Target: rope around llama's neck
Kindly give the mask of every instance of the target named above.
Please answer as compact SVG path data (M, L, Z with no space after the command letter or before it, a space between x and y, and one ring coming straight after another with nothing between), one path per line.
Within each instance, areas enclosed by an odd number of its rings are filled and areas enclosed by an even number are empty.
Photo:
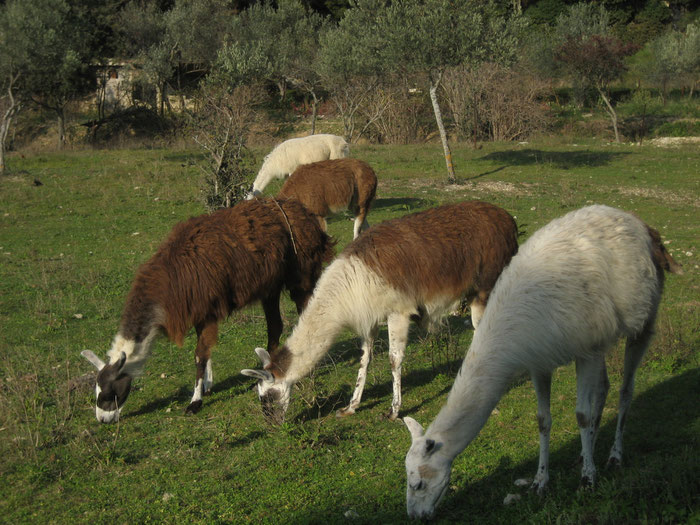
M273 202L275 202L275 203L281 212L284 218L287 225L291 240L295 255L298 255L298 253L295 242L294 237L290 223L286 214L281 206L278 201L274 198L272 198Z

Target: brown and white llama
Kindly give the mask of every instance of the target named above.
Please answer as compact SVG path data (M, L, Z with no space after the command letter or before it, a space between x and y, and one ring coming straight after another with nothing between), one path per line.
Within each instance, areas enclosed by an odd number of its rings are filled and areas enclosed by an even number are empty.
M539 464L531 489L541 493L548 483L549 439L551 427L550 398L552 373L555 368L576 361L577 391L576 415L582 444L581 482L585 485L594 484L596 474L593 452L609 386L604 353L621 337L627 337L616 433L608 461L609 465L619 465L622 457L622 436L633 394L635 373L650 342L664 281L664 270L682 274L681 269L664 248L658 233L635 216L617 209L599 205L582 208L553 221L533 234L522 246L500 277L491 295L488 306L444 406L426 431L413 418L403 418L412 436L412 444L406 456L407 488L407 512L411 518L429 518L448 489L452 461L478 434L514 376L523 371L530 371L536 394L540 449Z
M315 217L296 201L262 199L240 203L234 207L192 218L176 225L152 258L139 268L126 301L119 330L113 341L106 364L89 349L81 352L98 370L96 389L96 418L103 423L117 422L134 377L141 372L155 336L162 331L180 347L189 329L194 327L197 333L195 390L186 412L195 414L201 407L203 395L209 392L212 384L211 349L217 343L218 323L233 311L261 300L267 324L267 348L271 351L277 348L282 330L279 302L282 289L286 288L301 313L324 266L333 256L333 242L321 229Z
M332 213L347 209L355 216L353 234L353 238L357 238L360 232L370 227L366 219L370 206L376 195L377 179L375 172L368 163L357 159L343 158L316 162L299 166L285 182L278 195L279 198L289 198L298 200L311 212L319 217L323 229L326 230L326 218Z
M500 273L517 251L517 227L512 217L502 209L484 202L472 201L438 207L375 225L353 241L321 275L310 301L285 345L270 353L261 348L255 349L264 366L262 370L242 370L243 374L258 378L257 388L265 416L274 421L281 421L288 407L292 386L310 372L330 347L343 328L348 327L361 336L363 353L355 390L348 406L339 411L338 415L352 415L360 403L379 323L388 321L389 351L393 380L393 398L388 417L393 420L398 416L401 403L401 369L411 319L432 327L464 297L470 302L473 324L477 327L489 295Z

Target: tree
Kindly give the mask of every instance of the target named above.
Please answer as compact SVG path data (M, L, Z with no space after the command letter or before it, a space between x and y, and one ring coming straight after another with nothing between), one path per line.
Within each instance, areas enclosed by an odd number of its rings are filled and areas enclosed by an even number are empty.
M317 109L319 103L318 92L321 86L321 78L316 64L320 40L328 28L328 19L307 9L299 0L282 0L276 8L267 3L253 5L234 19L233 26L230 30L231 40L222 51L226 61L231 64L234 59L246 62L252 60L258 62L263 58L267 64L267 80L276 83L283 100L288 84L306 91L312 98L313 109L312 120L312 133L314 133Z
M16 86L22 98L30 99L38 105L53 111L58 119L58 144L61 148L65 143L65 112L68 102L90 91L94 85L89 67L95 48L94 30L96 26L87 18L87 11L74 9L64 0L38 0L30 2L10 0L3 11L3 25L6 29L6 36L4 55L9 58L20 73Z
M620 78L627 69L624 58L632 54L638 47L633 44L625 44L617 38L610 36L594 35L589 38L570 38L557 50L556 59L565 65L570 72L572 76L583 79L595 87L604 103L613 125L616 142L620 142L617 114L608 94L607 90L611 82Z
M689 88L691 98L700 72L700 25L689 24L684 32L671 30L649 43L644 50L645 60L638 66L647 81L659 87L665 105L669 88L672 81L685 81Z
M498 62L514 55L519 30L523 28L521 19L515 16L508 21L494 15L493 5L465 0L454 1L448 0L404 0L391 3L380 15L380 39L382 43L382 53L388 68L414 73L422 72L427 74L430 97L444 152L449 182L454 183L456 179L449 146L437 95L445 70L449 67L464 63L476 64L483 61L488 57L490 61Z
M381 60L381 41L377 36L380 30L377 14L384 6L383 0L356 0L347 11L337 26L329 28L320 38L320 48L317 63L317 69L325 87L330 90L332 99L343 122L345 139L352 142L362 136L372 122L371 116L358 131L358 115L368 97L378 86L384 67Z

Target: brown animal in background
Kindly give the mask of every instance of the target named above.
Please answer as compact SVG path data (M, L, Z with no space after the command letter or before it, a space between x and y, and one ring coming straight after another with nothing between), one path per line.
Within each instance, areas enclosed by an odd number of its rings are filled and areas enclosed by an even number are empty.
M361 231L370 228L366 218L370 206L375 197L377 184L376 174L369 164L358 159L342 158L343 159L327 160L299 166L286 181L278 194L278 198L290 198L298 200L312 213L319 216L322 227L326 231L326 218L332 213L347 209L355 216L353 238L357 238Z
M282 289L287 288L300 313L304 307L322 270L323 263L332 260L334 243L321 229L315 217L296 201L262 199L240 203L234 207L192 218L176 225L153 257L139 268L126 301L119 330L108 353L109 365L88 350L81 352L98 370L96 389L96 418L103 423L118 421L121 408L129 393L131 381L142 369L155 336L162 331L180 347L189 329L195 327L198 339L195 351L196 379L194 394L186 412L195 414L201 407L203 395L209 392L212 384L211 349L217 343L218 323L234 311L257 301L262 302L267 324L268 339L267 348L271 351L277 348L282 330L279 302Z
M470 201L435 208L388 221L374 226L351 243L322 274L307 307L284 345L270 354L261 348L255 349L264 366L262 370L243 370L242 374L258 378L258 392L266 416L278 422L283 418L289 404L292 385L308 374L327 351L343 328L349 328L362 337L363 354L354 393L348 406L337 413L342 416L354 413L360 402L379 324L386 321L388 326L389 354L393 378L393 398L388 417L393 420L398 416L401 403L401 370L411 319L432 327L464 297L470 304L473 324L477 328L490 293L503 269L518 250L516 221L504 210L486 202Z

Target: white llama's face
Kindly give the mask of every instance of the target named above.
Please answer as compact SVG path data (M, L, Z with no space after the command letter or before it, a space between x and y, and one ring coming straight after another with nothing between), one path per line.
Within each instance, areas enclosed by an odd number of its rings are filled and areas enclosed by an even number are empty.
M433 516L435 509L446 493L449 483L451 467L451 460L441 453L442 443L424 437L422 427L416 422L410 418L403 418L412 435L412 444L405 459L407 478L407 498L406 502L408 516L413 519L429 519Z

